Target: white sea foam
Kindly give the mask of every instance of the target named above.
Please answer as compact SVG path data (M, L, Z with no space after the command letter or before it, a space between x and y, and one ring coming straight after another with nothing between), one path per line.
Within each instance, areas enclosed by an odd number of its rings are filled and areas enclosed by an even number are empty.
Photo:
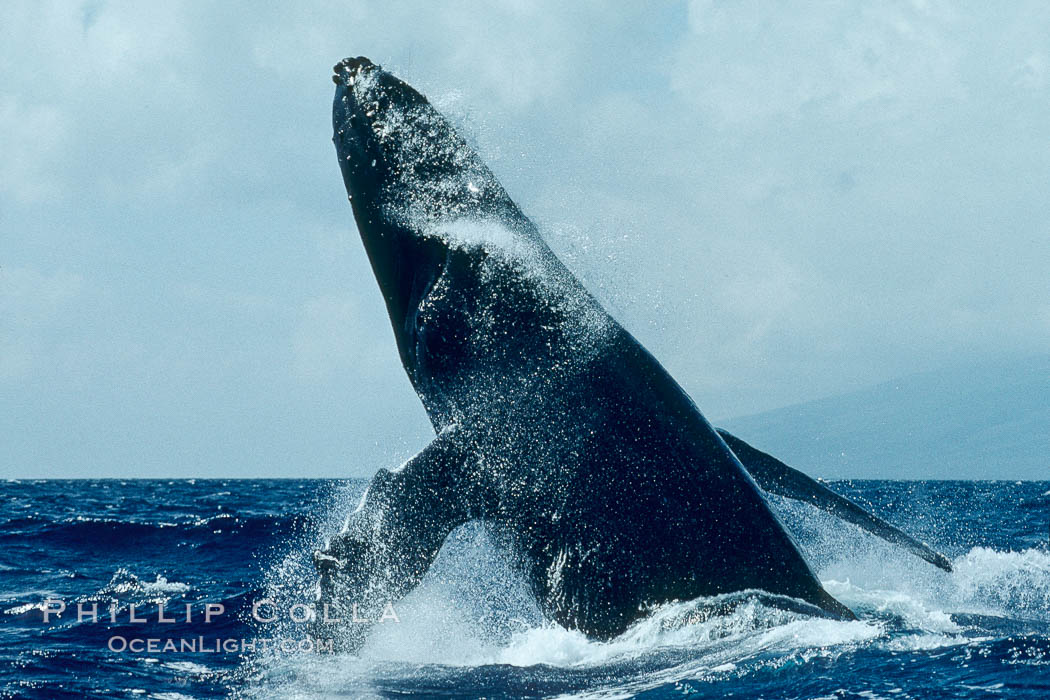
M41 601L36 603L27 603L15 606L4 610L4 614L16 616L23 615L35 610L42 612L49 607L45 601Z
M1037 549L1029 549L1018 552L1000 552L979 546L955 561L955 575L951 578L955 584L956 599L961 602L971 602L975 606L986 606L1000 613L1050 621L1050 552Z
M514 636L507 647L498 650L493 662L521 666L546 665L566 667L592 666L639 657L662 649L689 650L706 650L713 652L704 664L708 670L736 668L736 664L760 651L775 649L800 649L864 641L883 635L881 625L864 622L844 622L815 618L769 606L757 599L745 600L730 613L693 622L695 612L711 604L722 602L727 596L664 605L618 637L608 642L593 641L580 633L552 625L545 625Z
M821 573L828 591L863 614L886 615L900 619L906 626L932 632L957 633L949 614L980 615L1045 622L1050 621L1050 553L1039 549L1029 549L1018 552L1001 552L978 546L953 561L954 572L949 573L908 559L896 557L863 556L855 559L837 561Z
M108 584L92 595L72 601L61 601L68 605L81 602L118 600L132 603L147 602L165 602L174 596L188 592L193 588L189 584L169 580L161 575L155 575L155 581L144 581L126 569L121 567L114 574ZM36 611L43 612L48 606L48 599L58 599L58 596L40 593L41 600L18 605L4 610L4 614L17 616Z
M157 574L154 581L144 581L126 569L121 568L116 571L108 584L96 593L95 598L141 599L150 600L166 599L190 591L192 587L188 584L175 581L170 581L164 576Z
M829 535L824 519L814 519L821 536L800 540L829 592L856 611L861 620L849 622L810 617L770 605L756 597L737 599L729 614L714 617L702 612L725 601L719 598L662 605L617 638L603 642L543 621L530 593L486 535L485 527L475 524L455 530L420 587L396 606L401 621L375 628L357 657L300 654L286 657L278 653L256 665L258 682L244 692L251 697L305 698L327 695L378 696L390 688L432 687L427 683L461 683L463 676L487 667L512 666L527 677L546 678L555 670L581 688L572 697L617 698L685 680L711 682L872 648L897 654L978 645L1002 633L981 625L1018 622L1045 626L1050 619L1050 553L1039 548L1007 553L978 546L953 560L954 572L945 572L853 528L834 527ZM271 572L275 594L309 595L317 576L300 550ZM330 513L346 513L358 499L359 487L344 492ZM332 515L322 529L330 535L339 529L343 518ZM298 544L307 552L319 542Z
M252 691L256 697L306 698L318 695L348 693L359 696L378 694L372 684L395 683L414 683L432 673L444 674L463 668L509 664L525 669L561 668L582 673L612 665L617 668L615 688L596 688L578 697L624 697L680 679L725 677L759 665L775 664L788 657L805 660L842 653L886 634L881 624L863 621L846 622L808 617L751 601L740 605L731 614L694 623L687 622L698 603L677 603L663 606L622 635L608 642L593 641L578 633L547 623L513 634L505 645L491 642L476 627L461 620L450 626L446 617L437 627L431 621L410 620L393 637L373 636L358 657L311 656L275 658L264 671L264 685ZM419 603L435 601L425 592Z
M184 675L195 676L207 676L213 673L212 669L200 664L188 661L175 661L161 664L165 667Z
M831 567L849 576L823 579L828 591L859 613L859 621L839 621L809 617L739 594L731 613L714 617L702 612L726 601L726 597L663 605L614 640L603 642L540 620L526 590L487 541L482 527L460 529L423 584L398 606L401 623L387 625L372 634L358 657L320 656L273 657L263 669L261 685L250 691L257 697L310 697L326 693L353 692L367 697L385 683L415 683L430 673L447 674L462 669L499 665L539 669L553 667L584 675L602 668L615 668L615 687L593 687L572 697L605 698L628 697L644 690L686 679L712 681L824 657L834 657L867 646L899 653L977 644L992 638L971 623L955 621L952 614L967 613L1046 621L1047 592L1050 588L1050 554L1039 550L1006 553L978 547L955 559L951 574L906 560L886 571L886 563L866 557L836 561Z

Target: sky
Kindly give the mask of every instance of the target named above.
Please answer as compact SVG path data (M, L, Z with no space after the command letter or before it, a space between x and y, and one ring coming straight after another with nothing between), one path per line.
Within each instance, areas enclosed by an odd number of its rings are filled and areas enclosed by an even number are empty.
M398 362L389 323L356 232L331 143L331 66L346 55L366 55L419 88L460 127L554 248L616 317L644 342L715 421L854 390L903 374L1045 352L1050 348L1050 197L1045 196L1050 152L1050 5L1040 2L729 3L465 2L136 3L96 2L4 2L0 8L0 417L0 477L357 477L397 465L431 440L430 425Z

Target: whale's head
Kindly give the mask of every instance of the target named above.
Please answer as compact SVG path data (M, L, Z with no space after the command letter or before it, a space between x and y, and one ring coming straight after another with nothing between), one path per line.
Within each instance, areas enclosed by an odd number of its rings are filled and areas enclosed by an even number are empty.
M334 67L335 97L333 108L334 140L347 189L352 201L359 199L378 207L381 215L402 225L421 229L432 223L439 223L464 217L507 217L509 208L521 216L499 183L477 154L425 97L409 85L363 56L345 59Z
M345 183L363 235L370 236L369 228L398 226L424 236L433 226L464 218L494 218L517 228L528 223L479 156L420 92L365 57L346 58L334 67L335 97L333 107L334 140ZM367 208L369 217L361 218Z
M427 113L429 105L421 94L365 57L346 58L334 67L333 81L337 85L333 107L333 138L347 190L356 212L358 207L389 208L389 204L381 201L401 178L403 168L410 165L411 158L400 143L398 132L404 131L404 121L419 112Z
M452 242L441 232L461 220L492 221L509 230L536 236L534 227L518 209L480 157L421 93L367 58L346 58L334 67L333 137L339 162L358 228L386 302L406 366L416 308L439 274Z
M442 209L428 184L437 176L431 173L441 161L438 152L454 151L454 133L420 93L365 57L347 58L334 66L333 141L355 220L389 313L402 356L408 368L406 353L412 345L411 333L414 311L419 305L421 297L439 274L445 251L425 234L429 220L440 216Z

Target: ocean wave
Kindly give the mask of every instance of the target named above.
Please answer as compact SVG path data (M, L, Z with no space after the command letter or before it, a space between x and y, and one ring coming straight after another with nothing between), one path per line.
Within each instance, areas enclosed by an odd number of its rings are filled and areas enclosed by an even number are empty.
M39 601L23 603L3 610L5 615L23 619L41 619L49 601L61 601L70 609L78 603L103 603L115 606L116 610L123 612L127 605L145 603L165 603L177 596L184 595L192 590L192 585L176 581L169 581L164 575L156 574L153 581L144 580L124 568L118 568L107 584L92 594L78 596L70 601L56 594L45 594Z
M27 603L19 605L3 610L3 614L18 617L25 616L32 612L36 612L41 616L47 606L45 601L33 603Z
M154 581L144 581L134 574L124 568L119 568L114 574L109 583L94 594L90 599L154 602L167 600L177 595L188 592L193 588L188 584L170 580L157 573Z
M236 516L229 513L221 512L207 515L189 515L163 520L132 520L91 516L78 516L54 519L40 516L27 516L8 520L0 529L0 541L16 541L22 544L32 543L36 548L45 550L52 547L60 547L65 549L118 550L131 547L201 545L213 546L218 544L211 535L220 534L235 534L254 540L269 538L302 529L305 519L295 515Z
M714 683L746 676L775 678L786 669L855 657L864 649L868 655L890 654L893 659L942 653L962 664L976 654L986 654L972 663L1037 665L1047 663L1046 643L1037 636L1033 642L1017 619L1046 619L1047 590L1050 585L1050 553L1035 549L1007 553L977 546L954 560L955 571L950 574L903 559L899 564L870 560L864 552L854 561L838 562L839 571L848 568L851 575L841 580L824 578L826 589L858 613L858 621L839 621L807 615L760 593L743 593L661 605L614 640L600 641L550 623L528 624L501 637L480 622L493 617L477 605L484 591L459 588L448 580L461 576L476 582L491 576L507 591L505 572L490 562L479 567L477 559L466 560L464 552L479 542L465 538L462 551L446 560L443 574L428 581L407 600L401 623L375 630L358 657L297 656L271 658L259 667L257 697L305 697L327 693L382 694L384 689L463 687L465 683L506 682L507 675L499 669L515 668L515 678L539 695L547 684L566 697L616 698L687 683ZM993 615L1005 626L990 630L986 618L959 613Z

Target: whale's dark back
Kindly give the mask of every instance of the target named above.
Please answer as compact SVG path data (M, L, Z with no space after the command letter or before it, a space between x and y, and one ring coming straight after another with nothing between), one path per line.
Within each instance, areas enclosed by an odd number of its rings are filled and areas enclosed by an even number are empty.
M581 371L546 384L543 398L514 397L522 406L503 420L481 449L487 463L499 466L488 475L497 482L498 506L489 514L520 554L533 588L548 614L562 624L604 639L618 634L645 612L639 606L757 588L803 600L836 614L850 613L827 595L743 468L686 394L649 353L623 329L616 329L600 353L589 359Z
M516 554L546 612L558 622L604 638L622 631L651 604L755 588L800 599L839 615L850 612L827 595L739 462L674 379L633 336L612 319L554 255L479 158L422 96L388 73L359 59L337 81L335 108L336 145L355 216L388 307L402 361L437 430L455 425L469 436L474 503L463 510L488 519Z

